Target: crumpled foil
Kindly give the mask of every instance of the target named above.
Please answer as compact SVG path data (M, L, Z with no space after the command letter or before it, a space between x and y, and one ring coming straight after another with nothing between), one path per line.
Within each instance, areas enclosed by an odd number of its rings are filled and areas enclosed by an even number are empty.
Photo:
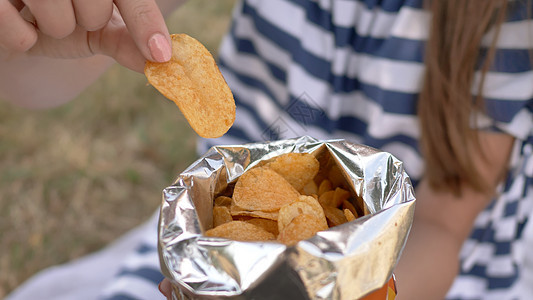
M164 189L159 225L159 256L163 274L174 284L174 299L357 299L383 286L390 279L406 241L412 222L415 205L414 191L411 182L400 161L390 154L370 147L341 140L319 141L310 137L305 136L299 138L263 143L214 147L183 172L172 185ZM351 191L362 198L369 214L348 223L331 228L293 246L287 246L274 242L245 242L202 236L203 232L211 227L213 199L236 181L242 173L268 159L289 152L312 152L319 160L329 156L340 167Z

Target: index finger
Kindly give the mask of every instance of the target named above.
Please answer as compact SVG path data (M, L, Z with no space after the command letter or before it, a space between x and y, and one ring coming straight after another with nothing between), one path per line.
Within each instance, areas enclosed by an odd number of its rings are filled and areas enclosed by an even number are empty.
M154 0L114 0L130 33L137 46L146 59L158 62L164 62L170 60L171 54L170 36L163 17L159 8Z

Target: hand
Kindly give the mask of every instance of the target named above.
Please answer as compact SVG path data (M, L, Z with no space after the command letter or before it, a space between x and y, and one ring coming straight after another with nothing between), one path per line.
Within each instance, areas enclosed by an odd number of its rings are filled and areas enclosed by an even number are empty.
M162 62L170 59L171 53L169 34L160 11L154 0L55 0L0 0L0 53L7 56L20 54L37 55L42 55L55 58L81 58L99 54L110 56L126 67L142 72L145 59Z
M172 289L171 284L169 280L165 278L159 285L159 289L162 294L169 300L173 299L171 297Z

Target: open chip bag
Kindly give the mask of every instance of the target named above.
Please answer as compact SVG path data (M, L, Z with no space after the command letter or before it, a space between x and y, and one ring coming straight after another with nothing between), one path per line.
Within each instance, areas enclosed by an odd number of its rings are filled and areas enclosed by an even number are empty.
M306 136L298 138L262 143L213 147L179 176L174 184L164 189L159 225L159 255L163 274L173 283L175 299L394 299L396 294L393 272L406 241L412 222L415 204L415 197L411 182L400 161L390 154L370 147L341 140L321 141ZM293 198L286 200L277 194L288 188ZM309 163L297 161L310 158L315 162ZM277 177L285 177L292 187L286 187L285 180ZM274 226L259 228L267 223ZM292 153L310 153L298 155ZM225 215L229 220L223 221Z

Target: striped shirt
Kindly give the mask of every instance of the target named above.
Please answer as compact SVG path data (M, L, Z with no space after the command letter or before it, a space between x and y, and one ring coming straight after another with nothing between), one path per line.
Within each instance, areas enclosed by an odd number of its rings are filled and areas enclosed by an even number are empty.
M199 141L199 152L203 153L213 145L242 143L307 135L320 139L342 138L388 151L403 161L407 172L415 184L420 180L424 166L418 144L420 134L416 114L416 105L424 74L423 54L431 16L422 7L422 0L245 0L236 6L230 31L223 41L220 51L219 64L225 78L234 93L237 109L235 124L223 138ZM512 1L508 19L502 26L497 45L496 60L488 72L483 90L487 114L482 125L514 136L516 140L506 180L499 188L500 194L477 218L470 238L466 241L460 254L461 269L446 299L531 299L533 294L524 276L533 276L533 258L524 245L533 241L533 237L524 235L528 217L533 210L533 75L529 54L533 41L533 23L527 17L525 1ZM148 268L138 264L137 269L125 268L121 276L154 283L160 278ZM107 299L130 299L121 294L117 284L108 288ZM141 292L136 293L135 286L126 284L119 277L120 286L128 286L128 295L137 295L132 299L144 299ZM142 246L138 255L150 253L156 260L155 244ZM490 31L483 40L481 54L485 53L494 33Z
M407 172L416 184L421 178L424 165L418 145L420 135L416 113L416 105L425 70L423 56L431 15L422 8L423 0L268 0L246 0L236 8L231 33L224 39L220 52L219 64L228 83L233 90L237 106L237 118L227 136L213 140L201 140L200 152L205 152L211 145L276 139L307 135L320 139L342 138L389 151L403 161ZM525 2L510 2L510 12L507 20L502 26L497 46L496 60L489 70L483 91L486 105L486 114L483 125L513 135L516 140L507 178L501 185L499 196L478 216L470 238L465 242L461 255L461 269L446 299L532 299L533 291L523 291L520 276L526 252L522 233L533 207L533 162L532 155L533 129L533 75L529 54L533 41L533 22L527 19ZM489 31L482 42L481 58L490 45L494 31ZM477 71L475 81L480 79Z

